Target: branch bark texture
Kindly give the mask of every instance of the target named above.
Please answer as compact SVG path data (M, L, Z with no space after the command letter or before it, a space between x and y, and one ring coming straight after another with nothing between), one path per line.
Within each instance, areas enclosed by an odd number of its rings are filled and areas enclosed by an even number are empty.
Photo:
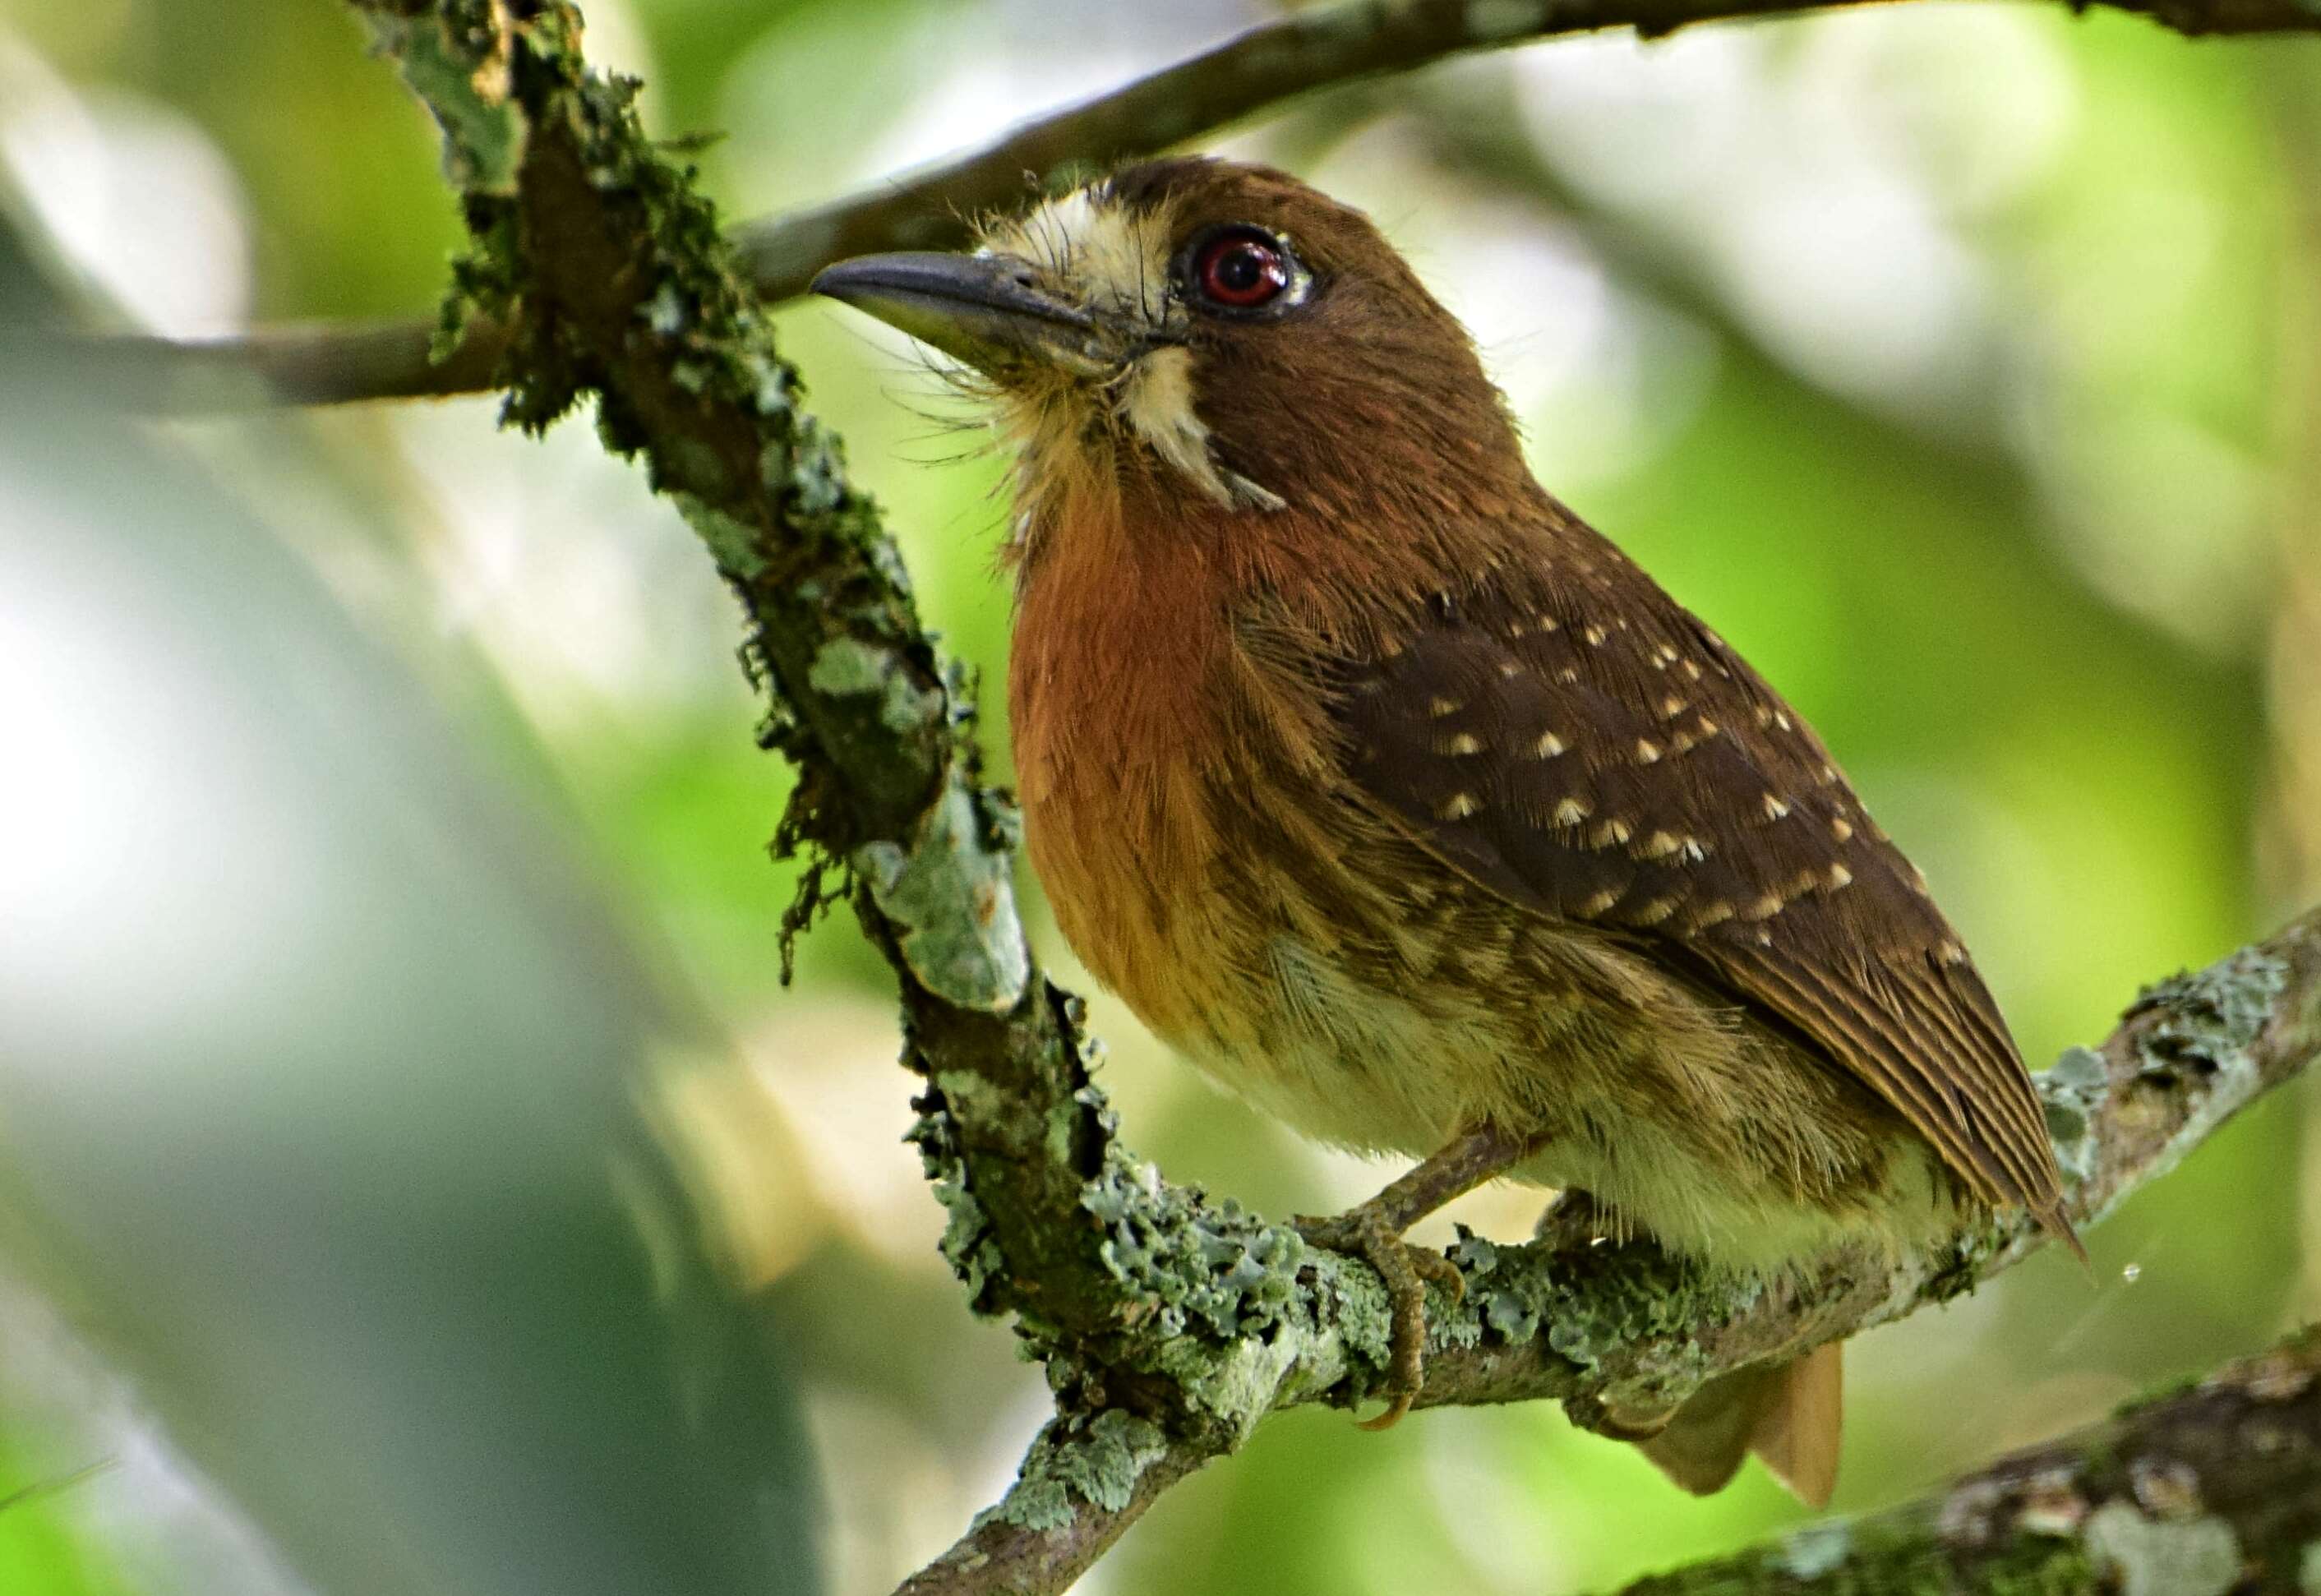
M1735 1557L1700 1564L1630 1585L1623 1596L1834 1596L1845 1592L2029 1591L2051 1596L2121 1592L2128 1596L2226 1596L2233 1592L2309 1592L2321 1583L2321 1330L2306 1329L2263 1354L2226 1366L2190 1388L2130 1405L2111 1419L1951 1482L1938 1492L1873 1516L1815 1526Z
M1024 202L1030 187L1051 191L1118 161L1157 152L1317 90L1424 66L1451 56L1623 27L1649 39L1703 23L1861 6L1868 0L1334 0L1306 7L1104 95L1019 127L988 147L821 207L745 225L732 239L737 266L760 297L771 304L800 295L820 269L845 257L883 250L951 248L965 242L977 215ZM471 315L449 340L423 320L360 327L288 327L197 342L129 336L99 341L83 352L92 364L120 370L123 388L151 404L206 409L275 399L314 404L449 395L493 388L516 330L506 317ZM2314 0L2065 0L2076 12L2091 4L2144 15L2185 36L2321 32L2321 4Z
M1086 1067L1075 1000L1045 983L1029 957L1010 892L1013 812L979 781L964 685L935 654L875 506L853 488L705 204L641 131L629 87L587 72L576 12L559 0L350 0L441 124L473 247L457 269L450 324L482 317L508 329L506 418L537 430L592 395L607 444L641 458L737 593L749 624L745 657L771 699L760 742L796 762L799 781L777 841L810 860L792 928L808 921L837 879L899 979L907 1062L922 1083L915 1136L950 1219L942 1245L978 1312L1007 1316L1048 1373L1058 1405L1008 1494L906 1589L920 1593L1062 1591L1161 1492L1288 1405L1361 1400L1387 1361L1389 1318L1384 1289L1366 1263L1307 1247L1292 1229L1170 1183L1128 1151ZM1607 1406L1661 1408L1721 1372L1863 1328L1964 1291L2037 1245L2026 1225L1997 1220L1922 1257L1842 1256L1780 1290L1737 1287L1638 1247L1458 1246L1464 1303L1435 1302L1425 1403L1478 1403L1556 1396L1584 1423ZM2071 1053L2043 1081L2078 1221L2089 1223L2321 1048L2321 916L2206 971L2153 988L2101 1048Z

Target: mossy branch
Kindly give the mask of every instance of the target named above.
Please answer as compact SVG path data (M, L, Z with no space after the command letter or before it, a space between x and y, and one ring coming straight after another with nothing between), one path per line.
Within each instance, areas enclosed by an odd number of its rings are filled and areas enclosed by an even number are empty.
M1863 5L1867 0L1337 0L1300 9L1101 96L1018 127L988 147L817 208L743 225L732 239L741 271L769 304L798 296L824 265L878 250L949 248L964 241L974 215L1024 200L1027 180L1051 189L1095 169L1180 144L1317 90L1417 68L1456 55L1583 33L1625 28L1650 39L1700 23ZM208 409L278 401L320 404L469 393L493 388L514 333L512 322L487 313L469 317L449 341L428 321L264 329L243 335L196 341L127 336L79 341L78 359L147 406ZM2321 32L2321 6L2310 0L2091 0L2110 8L2144 15L2187 36ZM2092 1L2064 0L2077 12Z
M1872 1516L1816 1525L1734 1557L1702 1563L1631 1584L1622 1596L1828 1596L1866 1591L2037 1591L2043 1596L2229 1596L2233 1592L2310 1591L2321 1587L2321 1330L2306 1328L2263 1354L2227 1365L2190 1388L2132 1404L2110 1419L1952 1480L1935 1493Z
M899 979L907 1062L924 1084L915 1135L950 1218L942 1246L980 1313L1008 1316L1049 1374L1058 1408L1006 1498L907 1588L915 1591L1061 1591L1169 1484L1239 1445L1269 1413L1300 1403L1352 1404L1377 1382L1388 1341L1386 1296L1367 1265L1306 1247L1293 1230L1169 1183L1127 1151L1084 1062L1075 1000L1045 983L1029 957L1010 892L1013 814L978 778L970 714L918 620L906 578L874 506L854 489L687 173L656 150L633 115L633 85L591 76L579 57L578 17L563 0L350 0L440 123L473 244L458 270L446 325L483 315L513 330L502 374L509 421L538 430L592 394L607 445L637 457L697 534L745 609L748 661L772 700L760 741L796 762L799 780L779 841L814 860L801 925L833 871ZM2027 1226L2003 1220L1921 1258L1841 1257L1781 1290L1735 1290L1640 1246L1556 1251L1465 1241L1453 1254L1468 1281L1464 1305L1436 1304L1424 1403L1560 1398L1585 1423L1605 1406L1661 1407L1719 1372L1851 1332L1961 1292L2037 1245ZM2321 1047L2321 916L2204 972L2154 988L2100 1051L2072 1053L2042 1086L2085 1224Z

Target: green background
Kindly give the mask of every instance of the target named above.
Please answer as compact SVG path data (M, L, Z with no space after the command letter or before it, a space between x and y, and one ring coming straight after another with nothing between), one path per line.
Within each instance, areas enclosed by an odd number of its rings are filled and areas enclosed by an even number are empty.
M788 883L763 857L788 776L754 749L734 612L683 525L574 423L538 444L495 433L488 400L147 425L53 412L70 370L0 372L0 699L13 789L0 895L0 1570L12 1595L280 1590L889 1589L997 1493L1044 1400L1004 1328L971 1320L933 1247L942 1216L919 1182L886 971L841 915L813 935L785 991L774 932ZM2102 1035L2138 985L2257 936L2321 889L2321 44L2189 42L2134 18L1926 5L1632 41L1564 42L1320 96L1207 146L1284 165L1373 212L1481 341L1545 480L1733 641L1814 720L1963 931L2034 1062ZM458 231L429 125L339 7L307 0L0 0L0 212L95 322L201 333L259 321L424 313ZM1855 1344L1839 1510L1873 1507L2266 1340L2321 1309L2311 1090L2270 1099L2089 1237L2093 1271L2043 1255L1970 1300ZM1120 1591L1580 1591L1752 1539L1801 1516L1759 1473L1707 1502L1678 1496L1634 1455L1534 1408L1430 1413L1375 1436L1327 1412L1289 1416L1163 1500L1088 1582ZM727 135L698 157L706 186L737 218L833 197L1261 19L1263 7L925 0L598 0L594 53L640 76L657 132ZM992 558L1006 515L1003 467L909 347L851 312L807 302L780 312L781 335L904 544L930 617L1000 702L1008 603ZM1129 1140L1171 1172L1285 1214L1353 1200L1393 1172L1320 1154L1213 1094L1100 997L1093 1008ZM1491 1234L1525 1234L1537 1194L1490 1190L1455 1212ZM1034 937L1062 979L1081 979L1026 880Z

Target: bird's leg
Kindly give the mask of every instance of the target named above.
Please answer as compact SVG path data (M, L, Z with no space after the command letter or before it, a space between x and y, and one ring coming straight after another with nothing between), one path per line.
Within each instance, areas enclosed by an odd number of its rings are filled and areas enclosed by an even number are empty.
M1424 1291L1428 1281L1442 1286L1456 1302L1464 1294L1463 1276L1445 1255L1406 1243L1402 1236L1414 1223L1467 1191L1500 1174L1537 1149L1538 1138L1517 1136L1488 1123L1460 1133L1444 1147L1385 1188L1378 1196L1339 1215L1324 1218L1300 1217L1292 1222L1310 1245L1362 1258L1378 1271L1387 1288L1393 1311L1385 1412L1361 1425L1366 1429L1385 1429L1399 1420L1410 1409L1423 1383L1425 1330Z

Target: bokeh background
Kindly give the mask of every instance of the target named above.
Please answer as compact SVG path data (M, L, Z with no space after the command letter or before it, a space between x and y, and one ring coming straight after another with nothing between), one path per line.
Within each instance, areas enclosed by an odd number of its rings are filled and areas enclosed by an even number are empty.
M538 444L496 432L488 400L147 424L76 408L73 366L17 358L0 383L0 1589L14 1596L225 1591L887 1590L994 1498L1045 1408L1039 1373L960 1303L913 1154L888 975L842 916L813 934L785 990L775 935L788 881L764 854L788 776L753 747L734 610L678 518L574 421ZM1749 654L1812 717L1961 926L2034 1062L2102 1035L2140 982L2217 956L2321 895L2321 43L2198 43L2104 13L1925 4L1773 24L1543 46L1317 96L1208 147L1278 162L1371 211L1479 337L1546 480ZM423 313L457 236L430 126L339 7L293 0L0 0L0 316L208 334L261 321ZM1841 1510L1872 1508L2321 1316L2321 1096L2280 1092L2090 1236L2094 1270L2043 1255L1975 1297L1854 1344ZM1117 1592L1583 1591L1751 1540L1801 1517L1759 1473L1702 1502L1544 1408L1429 1413L1377 1436L1329 1412L1290 1415L1166 1500L1086 1584ZM1261 0L1124 8L1099 0L592 0L592 53L640 77L659 132L724 134L697 159L732 217L828 199L1264 19ZM802 302L779 328L905 546L931 618L1000 698L1008 603L991 569L1004 479L911 350L851 312ZM1175 1174L1283 1214L1354 1200L1393 1172L1315 1151L1214 1095L1101 998L1093 1007L1130 1141ZM1538 1196L1495 1190L1456 1211L1488 1234L1525 1234ZM1027 880L1027 911L1051 965L1086 990Z

